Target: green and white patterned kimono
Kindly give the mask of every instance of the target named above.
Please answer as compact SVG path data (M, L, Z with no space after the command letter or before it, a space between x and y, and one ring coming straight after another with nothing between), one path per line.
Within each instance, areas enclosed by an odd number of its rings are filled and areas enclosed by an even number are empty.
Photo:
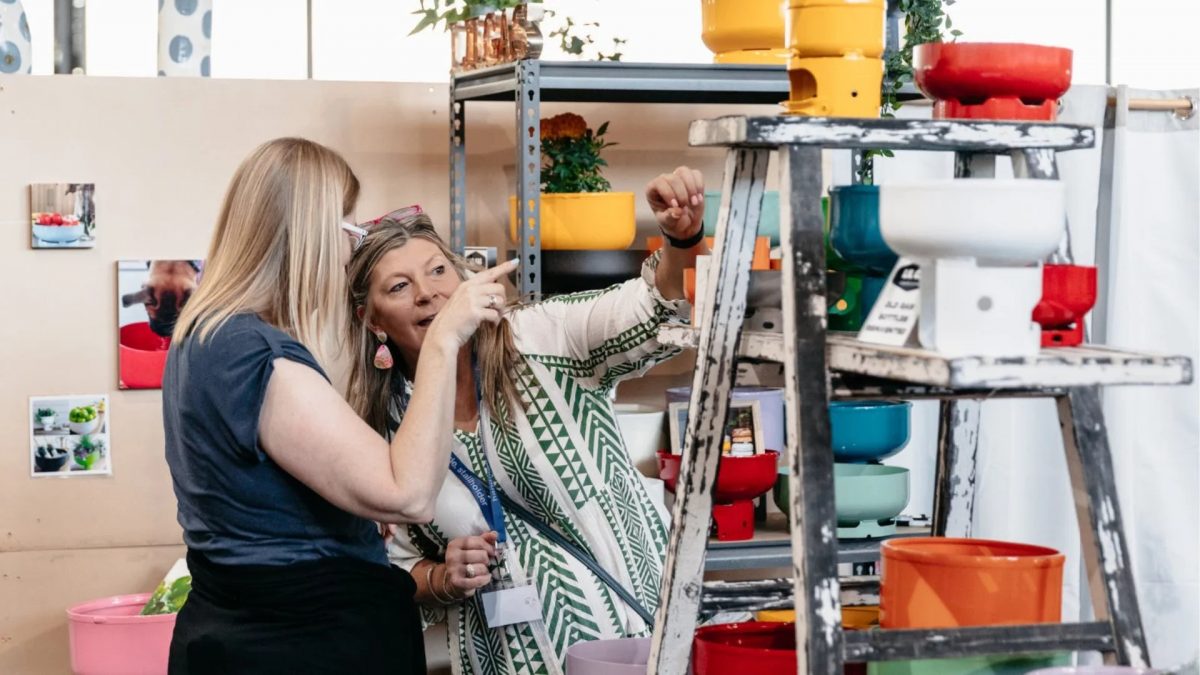
M524 357L516 378L524 409L515 416L501 403L491 422L494 454L487 458L500 488L593 557L652 612L656 607L668 533L624 447L612 403L612 390L620 380L642 374L652 366L675 355L678 350L656 343L657 327L669 318L686 318L686 301L666 301L653 286L657 255L644 264L641 277L604 290L556 297L509 313L517 349ZM488 629L478 596L440 610L424 609L426 623L447 620L450 658L455 673L492 674L562 673L567 646L583 641L649 634L645 622L585 567L514 514L505 513L509 556L516 581L524 577L535 585L542 602L544 622ZM391 562L409 570L422 558L443 559L448 540L490 530L475 499L453 474L446 475L432 524L402 528L388 545ZM479 476L484 452L479 435L456 431L453 452Z

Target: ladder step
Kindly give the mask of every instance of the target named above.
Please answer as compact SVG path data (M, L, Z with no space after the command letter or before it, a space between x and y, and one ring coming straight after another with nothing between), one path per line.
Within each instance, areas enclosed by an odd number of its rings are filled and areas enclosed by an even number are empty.
M844 657L847 662L886 661L949 658L980 655L1030 654L1063 651L1114 651L1115 645L1111 625L1104 622L1046 624L957 628L850 631L844 632Z

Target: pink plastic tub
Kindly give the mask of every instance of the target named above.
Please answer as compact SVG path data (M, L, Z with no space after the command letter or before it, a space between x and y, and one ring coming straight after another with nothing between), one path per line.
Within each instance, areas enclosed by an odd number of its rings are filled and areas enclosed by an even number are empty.
M75 605L67 610L72 671L78 675L164 675L167 671L169 649L176 618L175 614L140 616L140 612L152 594L139 594L107 597Z
M566 654L566 675L645 675L647 668L651 638L623 638L576 643L569 647Z

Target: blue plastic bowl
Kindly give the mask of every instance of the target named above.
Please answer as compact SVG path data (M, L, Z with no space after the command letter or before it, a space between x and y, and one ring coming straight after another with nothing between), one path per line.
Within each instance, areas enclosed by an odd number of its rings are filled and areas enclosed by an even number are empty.
M898 257L887 245L880 234L879 186L871 185L834 186L830 191L830 243L835 252L845 261L866 271L883 274L891 271Z
M764 191L762 204L757 232L758 236L766 236L770 238L771 246L778 246L780 241L779 229L780 225L779 195L778 191ZM720 191L705 191L705 207L703 223L706 236L714 236L716 227L721 195Z
M867 462L885 459L894 455L904 448L909 440L911 403L888 401L836 401L829 404L829 410L833 451L837 462Z

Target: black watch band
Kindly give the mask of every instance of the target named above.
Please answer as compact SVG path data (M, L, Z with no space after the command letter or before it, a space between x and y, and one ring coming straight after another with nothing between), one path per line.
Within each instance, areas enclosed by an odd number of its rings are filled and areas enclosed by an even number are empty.
M704 239L704 227L699 227L694 235L686 239L679 239L672 237L660 228L660 231L671 247L682 249L689 249L699 244Z

